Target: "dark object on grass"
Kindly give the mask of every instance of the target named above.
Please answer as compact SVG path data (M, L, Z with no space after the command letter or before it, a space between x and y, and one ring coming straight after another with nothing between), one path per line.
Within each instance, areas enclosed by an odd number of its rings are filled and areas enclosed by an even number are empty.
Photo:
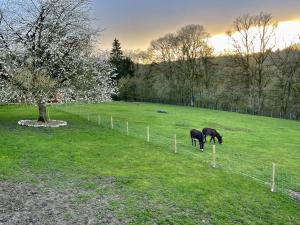
M206 143L206 137L207 135L211 136L210 142L210 144L212 140L213 140L215 144L215 136L218 140L219 144L222 144L223 140L222 142L222 137L215 129L209 128L205 128L202 130L204 137Z
M200 141L199 142L200 149L203 153L204 147L204 136L201 131L194 129L193 128L190 132L192 144L193 147L195 145L196 147L196 140Z
M169 113L165 110L160 109L156 111L159 113Z

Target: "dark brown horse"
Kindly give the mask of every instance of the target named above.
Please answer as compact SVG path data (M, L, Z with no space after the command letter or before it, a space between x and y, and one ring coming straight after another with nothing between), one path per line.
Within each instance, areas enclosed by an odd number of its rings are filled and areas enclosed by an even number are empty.
M190 130L190 133L192 144L193 147L195 145L196 147L196 140L200 141L199 142L200 150L203 151L204 149L204 136L201 131L195 129L191 129L193 130Z
M215 136L218 140L219 144L222 144L223 140L222 142L222 137L215 129L209 128L205 128L202 130L202 134L203 132L205 143L206 141L206 137L207 135L211 136L210 142L210 144L212 140L213 140L215 144Z

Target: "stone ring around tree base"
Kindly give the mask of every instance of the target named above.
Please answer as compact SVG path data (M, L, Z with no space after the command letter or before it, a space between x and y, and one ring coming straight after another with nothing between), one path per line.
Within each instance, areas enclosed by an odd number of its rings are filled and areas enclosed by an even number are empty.
M49 127L54 128L63 126L67 126L67 122L65 121L55 120L51 120L44 123L45 122L40 122L36 120L21 120L17 122L19 123L18 124L22 126L35 127Z

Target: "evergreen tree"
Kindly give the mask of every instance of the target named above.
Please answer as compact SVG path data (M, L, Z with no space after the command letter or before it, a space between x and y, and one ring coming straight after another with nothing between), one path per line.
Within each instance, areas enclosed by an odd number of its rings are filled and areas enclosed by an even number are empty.
M110 57L109 61L116 69L115 71L117 75L116 78L118 80L122 77L129 76L127 75L132 76L134 73L134 64L130 57L124 57L123 52L121 46L121 44L119 40L115 38L112 45L112 49L110 53Z
M110 55L110 62L113 64L115 64L121 61L123 58L124 57L123 54L121 47L121 44L118 39L115 38L112 45L112 49Z

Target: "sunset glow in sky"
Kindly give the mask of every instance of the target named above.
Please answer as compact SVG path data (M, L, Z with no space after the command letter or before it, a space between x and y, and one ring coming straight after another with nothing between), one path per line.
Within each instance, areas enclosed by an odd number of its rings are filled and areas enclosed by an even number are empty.
M279 22L275 32L275 38L272 43L274 43L276 49L282 49L287 47L292 44L297 43L299 43L300 39L300 20L296 20L294 21L285 21ZM232 45L229 37L224 33L222 34L214 35L210 38L209 42L211 46L213 46L214 50L216 54L221 54L225 52L225 51L229 51L232 50Z
M275 21L279 22L276 35L277 47L282 48L295 41L300 32L300 0L215 0L113 0L92 0L93 12L97 25L104 29L101 37L100 44L101 48L110 49L114 38L118 38L121 42L123 49L146 49L149 47L151 40L155 39L168 33L177 31L182 27L189 24L202 24L211 35L210 42L215 49L215 53L221 53L225 49L230 48L230 44L225 33L230 27L235 18L244 14L256 15L263 11L272 14Z

